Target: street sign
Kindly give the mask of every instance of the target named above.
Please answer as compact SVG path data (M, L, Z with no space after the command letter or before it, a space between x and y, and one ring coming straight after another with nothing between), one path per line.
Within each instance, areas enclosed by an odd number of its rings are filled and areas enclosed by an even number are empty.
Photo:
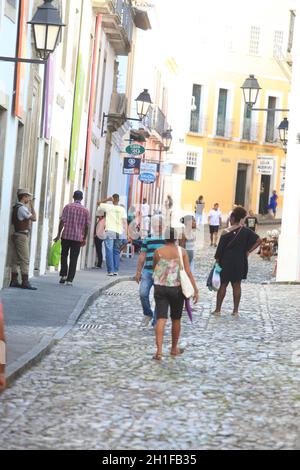
M273 157L267 156L258 156L257 159L257 173L263 175L272 175L274 170L274 161Z
M123 174L132 175L139 175L140 171L141 160L140 158L130 157L126 157L124 158L123 167Z
M126 152L130 155L137 156L141 155L145 153L145 149L143 146L136 144L132 144L126 147Z
M142 182L146 184L150 184L155 182L157 177L157 164L153 163L141 162L140 173L139 180Z

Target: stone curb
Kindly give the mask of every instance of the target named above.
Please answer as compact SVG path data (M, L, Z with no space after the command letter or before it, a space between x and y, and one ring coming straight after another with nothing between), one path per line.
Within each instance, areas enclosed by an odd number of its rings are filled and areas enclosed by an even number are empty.
M59 329L54 335L43 337L43 339L27 353L23 355L6 368L6 378L8 387L24 373L41 360L45 355L49 353L53 346L67 334L72 329L79 319L96 299L101 296L102 293L108 289L122 282L134 280L133 276L123 276L106 284L100 288L95 290L91 290L86 294L82 295L73 311L70 315L65 325L59 328Z
M300 282L298 281L265 281L260 284L265 285L284 285L289 286L296 285L300 285Z

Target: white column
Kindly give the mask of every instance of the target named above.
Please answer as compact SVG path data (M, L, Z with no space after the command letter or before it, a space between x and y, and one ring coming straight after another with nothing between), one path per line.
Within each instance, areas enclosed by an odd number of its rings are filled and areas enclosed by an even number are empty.
M279 248L277 274L277 281L300 281L300 143L298 143L297 134L299 137L300 129L300 30L300 9L298 9L295 23L295 27L292 56L293 57L292 80L290 103L288 143L286 165L286 175L282 221L282 229L279 241Z

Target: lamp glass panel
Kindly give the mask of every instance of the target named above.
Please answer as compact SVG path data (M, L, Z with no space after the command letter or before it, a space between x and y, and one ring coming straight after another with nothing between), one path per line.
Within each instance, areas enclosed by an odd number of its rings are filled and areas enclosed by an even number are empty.
M54 51L57 42L57 38L60 30L60 26L56 26L50 25L52 26L48 26L48 31L46 49L48 51Z
M150 105L150 103L142 101L137 101L137 113L141 118L146 116L148 112Z
M47 26L46 25L34 24L33 27L34 27L36 43L36 49L39 50L43 50L45 49L46 35Z
M172 137L168 134L167 136L163 138L163 143L165 147L170 148L172 140Z

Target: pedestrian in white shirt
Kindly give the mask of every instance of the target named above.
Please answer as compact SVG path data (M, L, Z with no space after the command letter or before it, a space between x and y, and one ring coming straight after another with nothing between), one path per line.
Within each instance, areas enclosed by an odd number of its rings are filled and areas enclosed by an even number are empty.
M108 276L117 276L119 271L120 259L120 251L124 243L124 237L127 237L127 216L125 208L120 205L119 202L120 198L118 194L115 194L111 197L109 197L102 201L97 202L98 210L96 214L105 212L106 216L105 241L104 240L106 255L106 263ZM109 201L113 204L108 204Z
M142 238L146 238L149 235L150 221L149 217L150 213L150 207L148 203L146 198L144 198L141 207L141 230Z
M219 204L215 203L213 208L209 213L208 220L210 232L210 242L211 240L210 246L217 246L218 234L219 229L222 224L222 214L219 208Z

